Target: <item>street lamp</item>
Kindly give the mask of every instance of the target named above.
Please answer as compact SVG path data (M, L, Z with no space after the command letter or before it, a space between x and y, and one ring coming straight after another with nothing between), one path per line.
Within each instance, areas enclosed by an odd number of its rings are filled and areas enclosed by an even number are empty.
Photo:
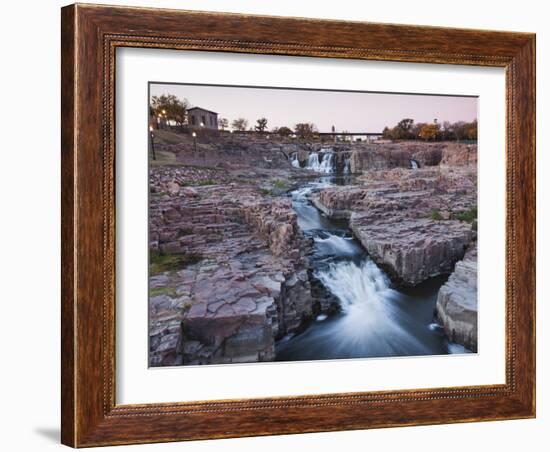
M153 126L149 126L149 131L151 146L152 150L153 160L156 160L156 156L154 144L154 137Z
M196 136L196 132L192 132L193 139L194 143L194 150L196 154L197 151L197 147Z

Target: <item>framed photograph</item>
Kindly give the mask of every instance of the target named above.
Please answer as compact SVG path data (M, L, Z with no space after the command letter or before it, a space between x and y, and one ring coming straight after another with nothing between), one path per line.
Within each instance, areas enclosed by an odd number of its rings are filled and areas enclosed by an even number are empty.
M62 8L62 443L78 447L523 418L535 417L535 38L534 34L76 4Z

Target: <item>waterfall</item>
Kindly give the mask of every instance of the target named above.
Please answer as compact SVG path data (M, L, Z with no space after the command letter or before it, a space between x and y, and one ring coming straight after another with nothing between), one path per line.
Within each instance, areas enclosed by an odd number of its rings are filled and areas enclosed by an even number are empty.
M306 164L306 168L312 170L318 171L319 165L319 156L317 152L311 152L309 156Z
M331 263L326 270L318 271L315 276L338 298L343 312L348 314L352 310L358 308L370 308L376 311L384 304L384 292L388 290L390 286L389 280L376 265L372 260L366 259L359 265L351 261L334 263Z
M334 160L334 152L327 152L323 154L321 160L319 158L319 153L313 151L309 156L307 161L306 168L307 169L321 173L326 173L326 174L334 172L334 168L333 164Z
M296 168L300 168L300 163L298 158L298 154L297 153L293 153L291 156L291 162L292 166Z
M404 313L394 301L399 296L390 286L390 282L388 278L369 257L358 264L352 261L342 261L330 264L326 269L317 271L315 275L322 283L339 301L343 316L340 320L337 330L326 332L336 340L337 333L338 347L352 347L367 355L374 356L389 356L403 354L406 349L413 354L422 354L428 352L428 348L406 330L406 325L414 321Z
M430 282L418 292L408 293L392 288L388 277L370 258L362 246L353 236L346 224L323 215L310 201L311 193L334 184L321 175L292 192L292 205L297 215L299 227L305 236L313 238L313 249L308 258L317 298L321 304L321 311L316 318L303 332L276 343L276 360L283 361L377 357L430 355L453 353L465 353L466 351L449 343L438 325L429 323L433 317L433 311L441 282ZM307 160L309 170L322 166L319 160L320 151ZM331 312L335 304L340 308L338 313Z
M364 251L352 237L346 237L328 232L324 232L321 236L314 237L314 241L319 255L335 257L333 256L348 256L361 255Z
M412 159L408 162L410 162L410 167L415 170L419 168L419 165L417 161L413 159Z
M332 173L334 169L333 166L334 154L332 153L325 153L323 156L319 169L319 172L326 173Z
M350 167L350 163L351 157L347 157L345 160L343 172L345 174L350 174L351 170Z

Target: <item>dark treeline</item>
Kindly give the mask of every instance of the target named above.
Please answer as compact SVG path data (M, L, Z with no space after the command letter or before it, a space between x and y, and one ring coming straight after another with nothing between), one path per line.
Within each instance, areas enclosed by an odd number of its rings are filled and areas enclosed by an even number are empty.
M473 141L477 141L477 120L470 122L460 121L453 123L446 121L442 123L415 123L413 119L405 118L392 128L385 127L383 131L383 138L394 140L414 140L418 139L426 141L462 141L466 140Z

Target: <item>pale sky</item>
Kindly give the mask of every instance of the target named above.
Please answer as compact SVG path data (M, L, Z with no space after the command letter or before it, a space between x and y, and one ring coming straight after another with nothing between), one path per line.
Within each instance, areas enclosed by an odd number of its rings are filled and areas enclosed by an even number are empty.
M477 118L477 98L436 95L422 95L310 90L214 86L208 85L158 84L151 83L150 88L150 95L173 94L180 98L186 98L191 106L198 106L215 112L231 121L240 117L247 119L251 128L259 117L267 117L269 131L275 127L287 126L292 129L297 122L313 122L321 132L329 132L334 124L336 131L361 132L381 132L385 126L394 127L402 118L412 118L416 122L432 122L435 118L441 123L446 120L453 122L460 120L471 121Z

